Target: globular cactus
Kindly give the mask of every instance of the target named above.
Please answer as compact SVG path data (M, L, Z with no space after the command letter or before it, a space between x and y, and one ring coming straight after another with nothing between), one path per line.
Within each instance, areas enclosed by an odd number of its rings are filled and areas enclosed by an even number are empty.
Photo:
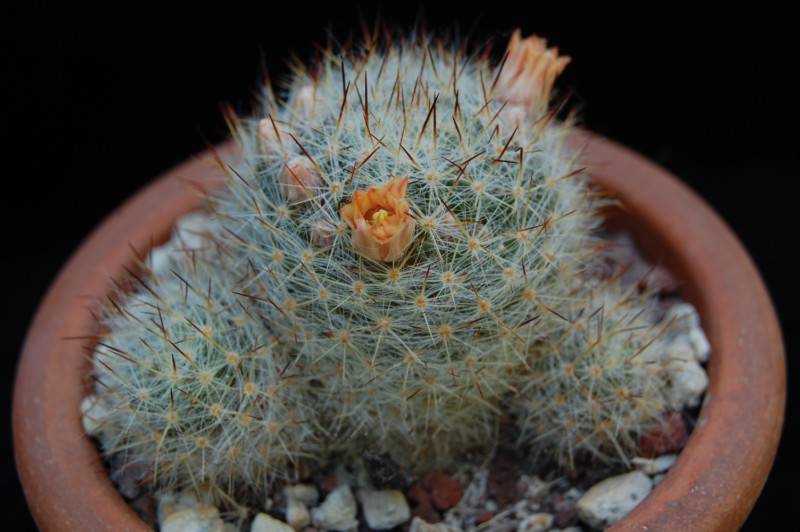
M235 294L242 278L231 275L218 275L221 270L232 274L239 268L216 249L181 247L180 253L159 267L160 275L145 268L136 276L139 292L111 295L103 323L106 329L95 350L93 362L97 397L87 400L85 416L116 468L112 476L205 493L217 499L238 494L252 495L254 488L263 493L271 481L288 476L303 460L320 455L319 432L314 430L313 398L307 396L311 388L290 372L294 359L266 323L253 327L255 308Z
M637 436L660 429L664 422L663 414L669 410L665 393L667 374L660 358L673 321L665 319L654 293L639 293L635 285L623 287L613 283L603 283L590 291L587 297L564 307L566 323L564 329L550 337L547 345L535 351L531 364L535 375L522 391L523 400L519 402L520 443L539 455L547 455L571 469L588 457L605 463L624 462L638 450Z
M519 390L519 382L531 373L527 360L531 348L561 326L554 310L568 300L582 273L591 267L598 200L587 188L574 152L565 145L569 129L555 124L545 99L522 100L512 90L518 83L547 85L549 80L506 78L485 59L469 59L442 44L418 40L369 48L343 56L331 53L312 69L296 73L286 107L276 106L268 93L261 120L242 120L236 131L245 148L245 160L230 171L233 195L217 207L234 246L272 281L262 313L289 338L297 337L296 348L326 376L331 433L348 437L363 434L406 464L441 466L458 455L449 449L492 439L504 398ZM543 48L538 51L544 78L565 62ZM511 71L524 61L528 43L518 42L506 65Z
M256 492L303 461L323 461L330 455L357 457L366 448L390 455L409 470L450 467L465 448L490 450L502 424L518 420L522 440L570 462L574 456L627 457L638 433L662 419L665 380L658 371L635 364L635 355L653 332L628 326L629 317L649 313L647 298L630 297L614 278L597 279L604 252L598 210L608 202L591 188L570 138L572 127L549 104L554 80L569 60L538 38L521 39L517 31L501 61L418 34L402 40L367 41L358 49L326 50L311 68L297 67L282 101L267 86L258 112L250 118L229 117L242 157L221 163L230 185L210 199L213 215L202 253L175 254L171 272L150 275L146 288L113 303L102 323L108 331L94 358L98 392L111 411L101 429L104 448L161 485L242 486Z

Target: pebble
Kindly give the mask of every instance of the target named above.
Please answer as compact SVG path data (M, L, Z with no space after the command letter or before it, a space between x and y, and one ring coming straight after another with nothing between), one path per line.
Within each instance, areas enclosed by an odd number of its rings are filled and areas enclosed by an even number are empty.
M287 497L286 517L286 521L294 530L299 530L307 526L311 523L311 518L309 510L305 503L300 500L293 497Z
M639 450L641 455L645 457L655 457L670 453L674 453L682 449L688 438L688 430L684 421L680 413L674 412L667 419L664 424L640 436L639 441Z
M272 517L265 513L258 513L256 516L251 525L250 532L294 532L295 529L283 522Z
M444 511L454 506L460 501L464 494L464 490L460 482L440 471L422 473L419 477L418 481L412 486L407 493L410 499L414 500L421 505L430 502L438 509Z
M556 494L553 498L551 505L555 516L555 526L561 528L575 524L578 521L576 507L577 501L580 497L580 493L576 497L569 496L569 492L562 494Z
M665 366L670 382L667 388L667 399L671 407L675 410L681 410L685 408L693 408L698 406L702 395L708 386L708 377L705 371L695 359L687 360L678 358L670 361Z
M82 422L84 430L90 437L97 437L101 435L104 429L105 423L105 419L112 410L104 401L93 395L84 398L81 402L80 409L82 416Z
M361 490L358 494L358 499L361 504L364 517L369 527L375 530L385 530L393 528L407 521L411 515L409 506L402 492L395 490Z
M488 479L488 471L485 467L471 471L464 490L464 494L458 504L459 507L476 508L484 507L482 508L489 511L497 511L497 507L490 508L489 504L494 502L486 498L486 490Z
M169 269L174 261L177 254L190 249L201 249L205 244L202 234L207 231L211 223L211 217L207 212L197 211L188 214L180 218L176 223L170 240L162 245L152 249L149 256L149 263L152 270L157 273L169 273Z
M549 489L549 485L537 476L522 475L518 483L525 488L522 496L526 499L536 499L547 492Z
M459 532L462 530L443 523L432 524L427 522L419 517L414 517L409 528L409 532Z
M507 452L498 452L491 462L488 479L487 490L492 499L497 502L500 507L506 506L518 500L524 492L524 486L519 486L520 475L518 461L513 455Z
M314 507L317 505L319 498L319 491L314 485L306 484L296 484L298 485L285 486L284 491L287 498L293 498L303 503L308 507Z
M682 329L689 330L700 328L700 323L699 316L695 308L692 304L685 302L680 302L670 306L665 315L665 321L668 322L674 320Z
M412 516L421 518L423 520L428 523L439 523L442 519L441 515L434 507L430 501L427 500L420 503L415 506L412 511Z
M311 514L313 526L321 530L338 530L342 531L354 529L358 528L358 520L356 519L357 509L356 502L350 487L346 485L342 485L330 492L323 503L312 510Z
M578 500L577 511L580 518L589 525L598 528L605 528L617 522L626 515L649 494L652 488L652 482L649 477L640 471L635 471L606 479L594 485Z
M492 519L496 514L492 511L484 511L474 516L474 524L479 525L484 523Z
M163 522L172 514L185 510L193 509L200 506L200 502L195 494L187 490L182 492L178 493L168 491L159 493L156 496L158 502L157 511L159 522Z
M535 513L524 519L517 527L517 532L544 532L550 529L554 520L554 516L546 513Z
M674 319L679 328L682 332L681 336L689 345L696 361L700 363L705 363L710 353L711 347L701 326L699 316L694 306L688 303L683 302L671 306L667 311L665 319L667 321Z
M161 522L160 527L161 532L225 532L225 528L223 520L219 517L219 512L217 508L209 505L202 505L194 508L183 509L170 514Z
M711 350L711 346L704 332L698 327L691 330L688 336L688 339L694 350L696 360L700 363L705 363L708 359Z
M667 471L674 463L679 455L676 454L667 454L652 459L639 457L632 458L632 462L638 469L651 476Z

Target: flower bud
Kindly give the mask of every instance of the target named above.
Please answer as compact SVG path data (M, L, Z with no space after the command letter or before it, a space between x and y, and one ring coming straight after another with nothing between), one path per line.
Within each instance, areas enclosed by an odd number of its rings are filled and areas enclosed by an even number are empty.
M293 102L294 109L300 114L307 118L313 117L317 102L315 98L316 92L314 86L310 85L305 85L297 90Z
M297 203L315 195L315 190L322 184L320 176L316 168L304 157L294 157L284 165L284 167L279 177L279 181L281 189L285 197L292 203Z
M312 243L319 248L327 248L331 246L339 235L343 233L344 228L336 225L326 220L318 220L312 225L310 233Z

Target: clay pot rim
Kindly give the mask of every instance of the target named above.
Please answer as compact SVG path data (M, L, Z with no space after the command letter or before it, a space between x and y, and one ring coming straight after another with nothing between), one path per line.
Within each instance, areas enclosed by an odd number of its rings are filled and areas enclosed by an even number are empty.
M687 445L662 483L613 530L672 529L730 530L741 526L765 483L775 455L783 422L785 399L784 352L777 318L761 277L741 244L717 214L700 198L667 171L621 145L592 134L582 134L575 140L585 147L583 158L598 185L624 205L618 214L648 255L664 257L664 263L685 282L682 295L697 307L713 350L708 367L710 384L701 412ZM219 186L221 179L213 148L167 172L112 213L85 241L61 271L41 303L25 341L15 383L13 417L15 456L29 507L38 525L46 530L79 529L148 530L110 482L92 440L84 436L78 407L85 393L86 360L84 350L92 339L71 339L79 331L91 331L93 322L87 308L111 289L111 278L123 278L123 266L130 263L133 249L142 253L167 237L178 217L203 205L195 187ZM218 149L223 158L233 155L236 149L229 143Z

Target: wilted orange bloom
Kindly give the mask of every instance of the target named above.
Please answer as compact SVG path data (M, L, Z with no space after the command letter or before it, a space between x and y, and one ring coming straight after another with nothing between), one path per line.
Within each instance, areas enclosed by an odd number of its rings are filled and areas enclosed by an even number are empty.
M355 251L368 258L388 262L394 261L400 258L412 241L416 221L409 214L409 206L406 196L409 178L397 176L383 186L371 186L364 190L355 191L352 201L341 209L340 214L353 231L351 243Z
M511 104L523 105L529 109L537 112L548 105L552 89L556 78L571 60L568 56L558 57L558 47L547 48L546 40L535 35L522 39L521 32L518 28L513 34L508 46L506 60L495 87L495 93L500 100Z

